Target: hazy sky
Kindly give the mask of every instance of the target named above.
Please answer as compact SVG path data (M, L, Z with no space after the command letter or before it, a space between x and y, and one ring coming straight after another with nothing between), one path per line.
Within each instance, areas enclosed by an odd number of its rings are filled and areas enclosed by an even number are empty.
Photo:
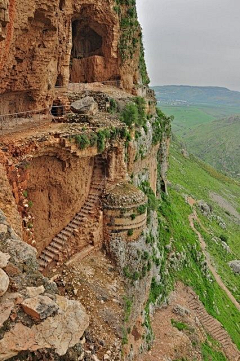
M152 85L179 84L225 86L233 90L240 90L240 0L137 0L138 16L143 29L145 52L148 69Z

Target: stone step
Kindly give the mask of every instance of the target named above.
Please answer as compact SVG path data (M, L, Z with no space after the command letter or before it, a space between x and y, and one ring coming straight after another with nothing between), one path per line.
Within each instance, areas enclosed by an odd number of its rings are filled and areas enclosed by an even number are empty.
M214 334L214 338L215 337L221 342L225 340L226 340L226 335L215 336Z
M55 248L59 251L61 251L63 248L64 247L60 244L54 241L53 240L50 244L52 248L53 247Z
M86 206L85 204L83 208L87 210L90 209L94 208L92 207L94 206L90 204L86 204Z
M37 259L39 260L37 260L40 267L45 268L47 264L45 261L39 258Z
M58 235L54 237L53 240L54 242L58 243L63 246L67 243L62 239L58 237Z
M60 232L62 233L68 237L70 237L72 235L73 231L74 230L70 231L66 229L64 229Z
M82 223L78 220L74 218L71 222L72 223L76 225L77 226L80 226L81 224ZM77 228L79 227L75 227Z
M73 223L73 219L68 225L68 227L71 227L72 229L76 229L79 227L77 225Z
M42 255L46 256L44 255L46 255L52 258L53 259L55 255L55 253L51 251L46 248L42 251Z
M97 194L89 194L88 199L89 201L96 202L98 199L99 198L95 195Z
M89 210L87 209L83 209L82 207L81 212L83 214L88 214L89 212Z
M79 215L76 215L74 219L80 222L81 223L82 223L84 216L81 214L77 214Z
M60 254L59 253L59 249L54 247L53 245L52 247L52 243L54 242L52 242L46 247L46 251L47 250L55 254L56 255Z
M53 258L47 255L43 254L43 252L42 252L39 258L43 260L47 263L50 263L53 259Z
M209 327L209 330L212 332L224 332L224 330L223 329L218 326L220 325L216 325L212 327Z
M73 227L71 227L70 222L65 228L65 230L69 231L68 232L72 234L75 228Z
M89 196L86 202L84 203L87 204L93 204L94 205L98 199L99 198L95 197L94 198L90 196Z
M66 235L62 234L62 231L58 233L57 237L58 237L64 240L65 241L69 240L68 239L68 237Z

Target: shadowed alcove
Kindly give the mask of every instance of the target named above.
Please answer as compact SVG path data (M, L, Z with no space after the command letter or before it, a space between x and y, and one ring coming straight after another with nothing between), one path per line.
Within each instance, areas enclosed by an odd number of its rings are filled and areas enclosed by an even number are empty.
M119 76L117 56L117 49L113 50L114 45L114 24L111 18L106 18L104 13L96 12L95 7L91 5L82 6L80 13L76 15L72 20L72 47L70 65L70 81L76 83L85 83L105 81L118 78Z

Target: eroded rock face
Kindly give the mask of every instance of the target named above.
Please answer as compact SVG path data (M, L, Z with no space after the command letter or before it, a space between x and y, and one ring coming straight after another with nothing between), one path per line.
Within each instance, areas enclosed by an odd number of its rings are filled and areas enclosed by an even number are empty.
M0 296L3 296L6 292L8 288L9 284L9 278L5 272L1 269L0 270Z
M41 319L39 320L45 319L50 316L54 313L57 312L58 308L57 304L48 297L39 295L34 297L26 299L21 304L25 313L26 313L35 319Z
M8 261L10 257L8 254L1 252L0 253L0 268L3 268L7 266L8 262ZM5 231L7 230L7 226L2 225L3 229L5 229Z
M132 9L132 5L123 4L119 5L119 11L114 10L116 6L115 0L90 0L86 2L69 0L57 2L41 0L30 1L24 0L20 2L5 0L0 0L0 66L1 76L0 91L3 101L0 106L0 113L5 114L37 109L50 107L55 96L55 86L67 86L69 82L78 83L107 81L122 84L127 91L132 92L135 87L142 82L139 71L140 36L141 30L136 17L131 20L135 24L135 30L131 32L129 43L133 43L131 37L138 40L130 52L121 57L119 49L120 40L126 40L126 31L121 26L121 18L127 16L128 8ZM123 16L118 16L121 9ZM128 44L121 44L127 49Z
M63 297L58 296L56 302L59 308L58 314L54 317L49 317L42 323L34 325L31 328L26 326L19 322L8 332L4 336L4 337L0 342L0 360L5 360L16 355L21 351L35 351L39 349L49 348L50 349L55 349L58 355L64 355L68 349L78 343L89 323L89 319L83 307L76 301L67 300Z

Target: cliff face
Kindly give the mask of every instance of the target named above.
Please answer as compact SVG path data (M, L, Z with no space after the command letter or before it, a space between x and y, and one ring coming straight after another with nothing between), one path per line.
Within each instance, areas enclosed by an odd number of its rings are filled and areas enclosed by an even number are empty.
M0 23L1 27L0 46L0 61L1 79L0 92L2 101L0 110L2 114L24 111L27 109L46 108L53 102L55 85L60 86L67 86L69 81L74 82L119 81L127 91L132 92L142 83L141 71L144 61L139 61L139 53L141 45L141 33L136 14L134 3L121 1L121 5L114 1L79 1L66 0L52 1L42 0L30 1L0 0Z
M62 335L57 335L52 342L43 342L44 325L48 325L48 319L36 326L36 314L42 306L36 305L36 299L28 301L20 276L11 280L8 289L11 298L15 288L23 290L23 301L17 309L17 318L7 313L1 329L0 351L6 359L17 354L30 360L35 357L59 360L69 348L67 359L106 360L132 360L151 343L152 335L149 320L150 305L165 301L164 250L159 239L159 221L156 209L162 192L166 192L166 176L170 130L169 119L157 110L154 94L147 86L148 80L142 47L141 32L136 13L135 2L130 0L82 1L61 0L57 2L45 0L28 1L0 0L0 63L1 75L0 92L1 96L0 111L1 128L0 141L0 171L1 175L0 206L8 221L23 241L22 246L36 251L30 256L35 268L28 262L17 274L28 273L27 284L48 282L38 271L55 281L54 285L63 298L50 297L55 302L53 315L63 326L63 335L68 332L69 325L64 320L64 306L67 313L65 296L83 304L89 314L90 325L84 311L79 317L83 319L81 331L85 336L84 341L75 327L70 341L63 350L59 345ZM0 251L9 253L11 265L19 267L16 256L6 245L7 233L3 235ZM22 330L31 335L32 344L22 344L17 347L15 334ZM150 301L151 288L153 284L163 291ZM6 307L6 298L0 298L0 307ZM35 335L40 335L39 343L34 349ZM31 320L20 317L24 311ZM18 250L21 258L22 248Z

